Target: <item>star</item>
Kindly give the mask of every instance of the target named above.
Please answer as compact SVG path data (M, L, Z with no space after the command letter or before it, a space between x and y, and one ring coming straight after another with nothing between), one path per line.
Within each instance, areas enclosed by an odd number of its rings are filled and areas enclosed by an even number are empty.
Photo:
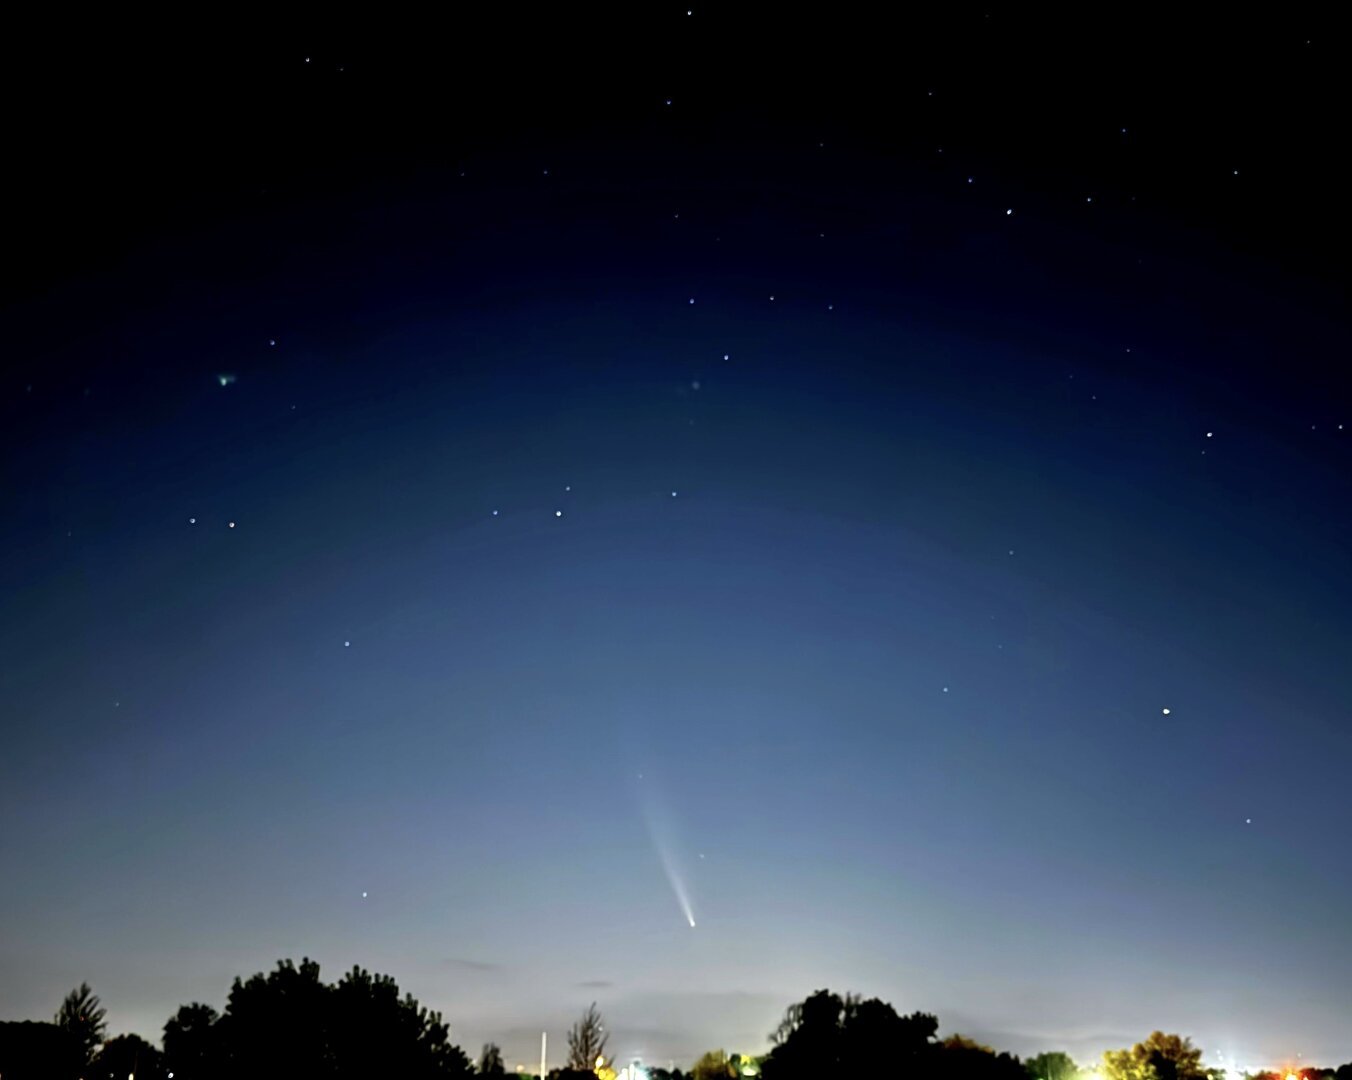
M345 648L346 647L350 647L350 640L345 640L343 643Z
M949 691L949 687L945 685L942 689L943 694L944 693L948 693Z
M491 511L492 516L499 516L499 511L495 509Z
M1250 824L1252 823L1252 819L1250 818L1246 818L1245 821L1246 825Z
M197 520L195 517L191 517L188 519L190 525L195 525Z
M268 343L270 347L271 346L275 346L276 344L276 340L274 339L269 339Z
M674 490L670 492L672 498L677 497L678 492Z
M1013 208L1007 208L1005 212L1007 217L1013 214Z
M563 510L556 510L553 515L557 518L562 518Z
M692 306L695 302L694 298L690 298L688 302Z
M234 521L230 521L229 523L228 521L228 527L232 529L235 528L236 523Z
M699 380L693 380L691 384L691 390L697 391L701 389L701 384Z
M368 894L366 891L362 891L361 895L363 899L367 898Z
M1170 715L1171 711L1167 706L1162 709L1162 715Z
M1206 431L1206 438L1212 438L1213 436L1213 432L1208 431L1207 433Z
M724 355L723 353L723 360L726 361L730 359L730 355L725 353Z

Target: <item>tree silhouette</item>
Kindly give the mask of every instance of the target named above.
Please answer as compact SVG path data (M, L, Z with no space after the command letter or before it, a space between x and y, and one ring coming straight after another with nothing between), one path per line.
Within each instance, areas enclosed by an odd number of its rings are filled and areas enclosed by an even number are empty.
M762 1073L767 1080L806 1080L876 1072L882 1062L894 1065L896 1077L929 1076L936 1048L933 1039L939 1025L936 1017L922 1012L900 1017L891 1005L878 999L864 1000L854 994L843 997L822 989L801 1003L790 1006L771 1039L776 1045L762 1062Z
M835 1075L840 1065L842 1015L845 1010L845 1000L824 989L814 993L800 1004L789 1007L783 1020L771 1037L777 1044L766 1058L762 1072L768 1080L808 1080Z
M500 1049L494 1042L484 1044L477 1070L479 1076L494 1077L502 1077L507 1076Z
M320 981L318 965L305 958L299 967L285 960L272 973L234 982L224 1014L211 1029L219 1039L218 1059L224 1075L257 1078L340 1080L396 1075L403 1080L438 1080L472 1076L471 1064L461 1050L449 1043L448 1030L438 1014L419 1007L411 995L400 998L395 980L355 968L334 987Z
M131 1075L138 1080L166 1080L167 1074L162 1053L145 1039L135 1034L125 1034L106 1041L91 1063L86 1073L90 1080L124 1080Z
M1024 1066L1030 1080L1076 1080L1080 1071L1077 1065L1069 1055L1059 1050L1036 1055L1026 1060Z
M257 974L245 981L237 977L230 990L224 1014L218 1022L223 1043L221 1061L229 1074L257 1076L332 1076L324 1024L329 988L319 980L319 965L306 958L298 968L291 960L281 961L269 975Z
M961 1080L1028 1080L1028 1074L1017 1057L1006 1053L998 1053L990 1047L956 1033L944 1040L940 1045L936 1063L938 1072L945 1076L961 1078Z
M221 1054L218 1031L215 1027L219 1015L209 1006L198 1002L179 1007L178 1012L163 1026L163 1042L166 1071L174 1073L175 1080L214 1080L222 1074L219 1065Z
M87 1066L82 1047L69 1032L53 1023L24 1022L0 1022L0 1075L6 1080L78 1080Z
M938 1028L938 1019L932 1015L919 1012L900 1017L891 1005L878 999L861 1000L847 997L842 1022L843 1034L841 1051L843 1068L851 1072L875 1071L879 1061L895 1062L900 1075L919 1074L928 1070L934 1050L933 1040Z
M1190 1040L1182 1036L1155 1031L1145 1040L1128 1049L1104 1052L1102 1071L1105 1080L1212 1080L1216 1073L1201 1066L1202 1051L1191 1044Z
M420 1007L411 994L400 998L396 980L355 967L333 988L329 1039L338 1077L366 1078L379 1075L396 1076L410 1080L439 1077L459 1077L472 1075L472 1064L463 1052L448 1041L449 1031L440 1014Z
M97 996L93 994L88 984L83 983L76 989L71 991L62 1002L54 1018L54 1023L72 1036L82 1051L84 1063L91 1061L96 1049L103 1040L106 1030L105 1018L106 1012Z
M604 1058L608 1036L604 1032L601 1016L594 1001L567 1035L569 1050L567 1068L591 1073L595 1069L598 1058Z
M720 1049L704 1053L694 1064L691 1071L692 1080L734 1080L739 1074L738 1070L724 1050Z

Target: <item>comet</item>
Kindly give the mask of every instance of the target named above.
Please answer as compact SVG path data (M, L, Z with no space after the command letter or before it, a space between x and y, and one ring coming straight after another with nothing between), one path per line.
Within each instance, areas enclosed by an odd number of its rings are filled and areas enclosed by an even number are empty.
M654 843L665 873L678 903L691 929L695 928L696 924L688 894L671 854L666 845L660 842L654 836Z
M689 927L693 930L697 925L687 887L675 854L675 847L671 837L671 830L662 820L666 816L659 813L652 787L645 783L638 794L646 826L655 851L679 907Z

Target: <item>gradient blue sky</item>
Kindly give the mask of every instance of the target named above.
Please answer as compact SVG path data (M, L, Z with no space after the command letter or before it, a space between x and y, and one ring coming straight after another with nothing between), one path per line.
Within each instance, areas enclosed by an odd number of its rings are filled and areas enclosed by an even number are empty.
M787 1004L822 986L874 994L1016 1053L1064 1048L1084 1059L1164 1027L1242 1063L1352 1060L1352 938L1349 934L1349 478L1344 387L1319 380L1348 337L1317 284L1111 191L1094 219L1037 177L1002 176L994 193L952 173L784 139L775 157L733 139L731 177L682 186L669 172L690 150L548 133L441 171L375 174L354 194L330 194L140 238L117 256L6 307L4 327L19 362L6 383L0 628L6 752L0 764L0 1017L45 1017L81 979L103 996L112 1030L154 1035L180 1002L223 1003L231 979L307 954L333 978L355 963L386 973L445 1016L468 1051L493 1038L513 1063L534 1061L545 1028L560 1060L565 1027L598 1000L620 1056L686 1063L707 1047L758 1052ZM658 820L699 922L687 927L644 816Z

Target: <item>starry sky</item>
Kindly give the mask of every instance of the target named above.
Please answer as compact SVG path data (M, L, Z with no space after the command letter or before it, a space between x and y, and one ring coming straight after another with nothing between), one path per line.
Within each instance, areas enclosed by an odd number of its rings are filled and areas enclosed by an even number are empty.
M160 24L119 13L77 27L25 15L2 78L12 103L0 339L0 1017L47 1018L70 986L87 979L108 1005L110 1029L154 1037L179 1003L223 1004L230 980L307 954L332 978L359 962L441 1010L467 1050L498 1040L510 1064L535 1060L545 1028L559 1064L566 1025L596 999L621 1057L687 1063L708 1047L759 1052L786 1005L820 987L862 991L1019 1054L1063 1048L1085 1060L1164 1027L1240 1064L1352 1060L1351 803L1352 491L1342 114L1345 26L1294 7L1216 22L1137 10L1067 16L961 4L883 24L871 10L637 6L533 12L467 8L445 23L311 19Z

